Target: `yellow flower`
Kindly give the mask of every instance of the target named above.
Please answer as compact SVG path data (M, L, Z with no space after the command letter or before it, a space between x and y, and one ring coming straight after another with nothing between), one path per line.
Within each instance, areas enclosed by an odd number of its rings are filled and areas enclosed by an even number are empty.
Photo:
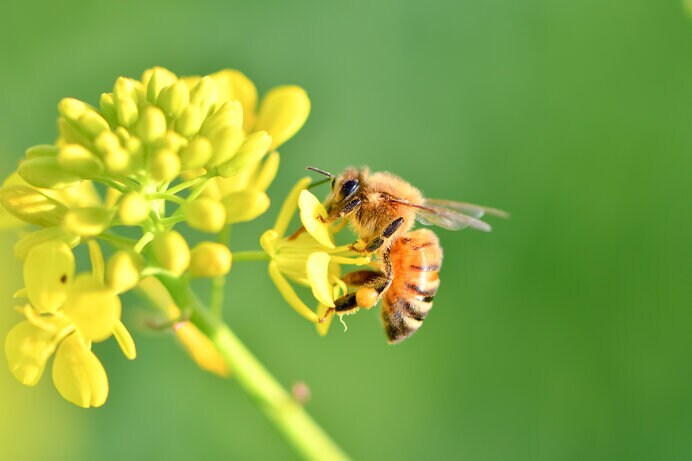
M334 227L323 223L319 216L326 217L326 212L318 200L306 190L311 178L305 178L297 183L289 194L283 205L273 229L266 231L260 239L260 243L263 249L270 257L269 274L285 301L306 319L314 323L324 322L324 314L328 307L334 307L334 301L340 293L346 293L346 288L340 277L340 264L363 265L370 263L370 257L361 257L349 250L348 245L335 247L332 236ZM317 313L306 306L289 283L288 279L310 288L314 297L325 309ZM306 232L302 232L302 228L292 236L283 237L299 204L301 221Z
M81 407L97 407L104 404L108 394L108 383L105 371L91 349L92 342L104 341L114 334L127 359L134 359L136 355L134 343L129 333L120 321L121 305L118 296L104 284L104 262L99 247L94 243L89 245L92 261L93 273L74 275L74 257L68 245L61 241L49 241L36 246L28 252L24 267L25 289L19 292L18 296L25 295L29 301L22 310L27 319L14 327L6 337L5 350L10 369L16 378L24 384L32 386L38 383L49 357L55 352L52 375L55 386L65 399Z

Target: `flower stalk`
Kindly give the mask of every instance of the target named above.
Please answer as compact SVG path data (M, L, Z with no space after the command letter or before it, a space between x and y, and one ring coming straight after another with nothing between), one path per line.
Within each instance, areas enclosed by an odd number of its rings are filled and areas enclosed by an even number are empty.
M191 291L189 286L183 279L160 271L156 276L166 288L182 312L190 312L190 319L212 342L231 370L237 382L275 426L285 438L302 457L309 460L347 460L347 456L294 398L278 382L248 349L225 323L206 309Z

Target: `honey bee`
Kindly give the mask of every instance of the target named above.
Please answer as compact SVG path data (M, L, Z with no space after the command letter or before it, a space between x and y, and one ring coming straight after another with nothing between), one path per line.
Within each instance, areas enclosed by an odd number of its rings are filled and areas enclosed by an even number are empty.
M342 218L346 219L360 239L350 247L355 251L376 254L379 271L360 270L344 275L345 284L358 288L336 300L333 310L338 314L349 314L361 307L370 308L383 298L382 319L389 344L398 343L409 337L419 329L430 310L440 283L439 275L443 254L438 237L429 229L411 230L417 221L425 225L435 225L450 230L460 230L468 227L487 232L491 230L491 226L479 219L485 214L507 217L504 211L466 203L424 198L419 190L404 180L388 172L370 173L368 169L349 168L338 176L314 167L307 169L327 176L331 183L331 192L326 201L327 216L324 222L332 222Z

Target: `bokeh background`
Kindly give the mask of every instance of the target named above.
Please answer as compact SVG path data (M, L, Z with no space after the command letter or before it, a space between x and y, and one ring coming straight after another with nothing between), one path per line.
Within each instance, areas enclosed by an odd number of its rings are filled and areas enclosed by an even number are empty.
M304 380L313 392L307 408L353 457L360 460L466 459L471 460L692 460L692 246L690 242L692 183L692 22L680 2L653 0L521 0L433 2L258 2L214 1L93 2L68 0L59 2L5 2L0 17L0 168L8 175L27 146L53 140L58 99L69 95L95 103L119 75L138 76L151 65L164 65L180 75L209 73L227 67L243 70L264 91L283 82L303 85L312 97L313 111L303 131L283 148L281 175L269 191L276 205L308 164L335 171L354 164L395 172L419 186L428 196L478 202L510 210L512 219L495 223L493 234L439 232L446 253L441 289L426 325L410 340L394 348L386 345L376 309L349 318L347 334L337 322L325 339L283 303L267 277L265 263L236 264L227 289L226 320L286 386ZM0 460L294 459L295 455L235 384L198 371L168 335L135 331L140 357L127 363L112 341L97 347L111 380L111 395L105 407L85 412L60 399L47 374L35 390L23 387L0 366ZM2 239L0 336L19 320L9 296L22 282L11 250L12 234ZM232 249L256 249L258 235L273 223L274 206L260 221L234 228Z

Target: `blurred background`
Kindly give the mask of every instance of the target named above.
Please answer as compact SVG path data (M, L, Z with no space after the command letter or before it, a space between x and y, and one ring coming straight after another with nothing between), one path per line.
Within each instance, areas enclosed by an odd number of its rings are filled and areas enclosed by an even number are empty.
M305 128L283 148L281 174L269 191L275 206L257 222L234 228L232 250L256 249L261 232L272 225L280 200L309 164L336 172L351 164L396 172L432 197L471 201L511 211L510 221L493 220L493 234L438 231L446 253L441 288L426 324L409 342L387 347L376 308L348 318L348 333L336 322L325 339L283 303L268 278L265 263L235 264L227 289L226 317L231 326L286 387L303 380L313 392L307 408L355 460L467 459L472 460L692 460L692 246L690 242L692 183L692 22L679 1L523 0L432 2L255 2L215 1L92 2L71 0L60 2L8 2L0 16L0 173L9 174L27 146L54 141L58 100L69 95L95 104L119 75L139 77L144 69L159 64L181 75L204 74L228 67L243 70L263 93L276 84L295 83L307 89L314 107ZM240 459L295 459L285 443L236 385L199 371L168 335L135 331L139 359L127 363L112 341L96 346L112 385L106 406L85 412L60 398L47 373L36 389L23 387L0 365L0 460ZM0 337L21 319L12 309L11 293L21 286L20 267L12 255L13 235L3 234Z

